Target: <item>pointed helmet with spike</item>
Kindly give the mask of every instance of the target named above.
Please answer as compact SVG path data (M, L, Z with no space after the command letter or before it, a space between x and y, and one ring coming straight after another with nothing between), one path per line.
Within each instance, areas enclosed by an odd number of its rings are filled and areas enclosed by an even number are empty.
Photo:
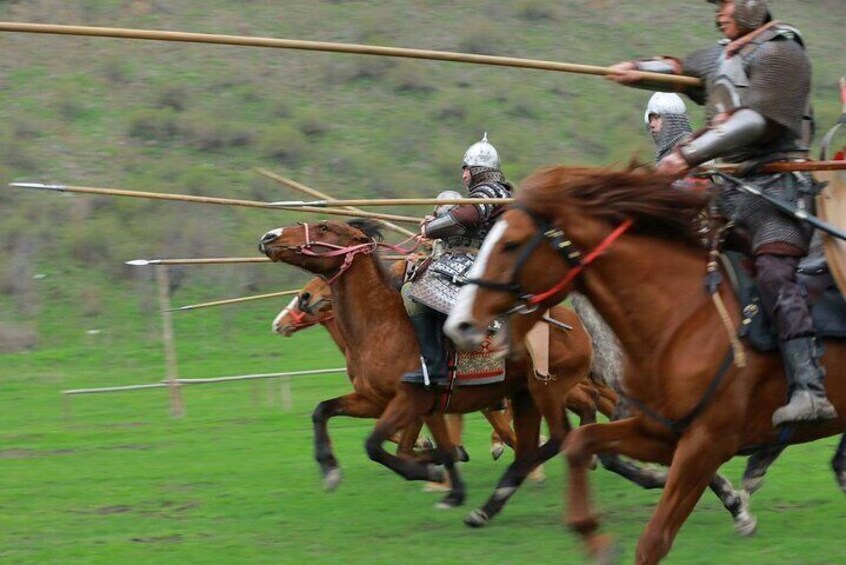
M498 153L494 146L488 142L486 131L483 138L469 147L466 151L463 158L463 167L485 167L500 170L501 165Z

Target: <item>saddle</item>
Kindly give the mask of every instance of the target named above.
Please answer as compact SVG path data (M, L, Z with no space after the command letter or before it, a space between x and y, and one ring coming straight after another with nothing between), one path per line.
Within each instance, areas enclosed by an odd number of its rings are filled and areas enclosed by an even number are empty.
M797 270L797 279L805 292L818 337L825 338L846 339L846 300L837 287L832 276L824 256L820 254L812 254L802 260ZM754 281L751 263L746 255L733 251L725 251L719 256L741 304L742 310L742 321L739 336L747 338L751 346L759 352L770 352L778 350L778 339L772 323L761 304L757 286Z

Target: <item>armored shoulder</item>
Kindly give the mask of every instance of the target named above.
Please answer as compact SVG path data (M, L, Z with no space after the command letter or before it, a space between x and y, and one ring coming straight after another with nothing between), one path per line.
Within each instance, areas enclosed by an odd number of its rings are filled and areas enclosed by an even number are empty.
M685 92L694 102L700 105L704 105L707 99L706 83L716 72L718 68L720 56L724 49L724 45L719 43L697 50L685 57L682 63L682 74L695 77L702 79L703 85L699 87L686 88Z

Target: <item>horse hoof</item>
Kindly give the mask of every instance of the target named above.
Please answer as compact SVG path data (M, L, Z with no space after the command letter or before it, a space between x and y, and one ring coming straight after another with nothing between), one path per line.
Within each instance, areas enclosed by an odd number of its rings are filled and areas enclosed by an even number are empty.
M467 526L474 528L480 528L485 526L488 522L490 518L484 510L480 509L475 509L466 516L463 521Z
M589 544L589 548L593 557L593 561L594 565L615 565L619 563L621 558L621 553L620 549L610 536L606 535L598 535Z
M498 442L493 444L491 448L491 456L494 461L497 461L503 454L505 450L504 444Z
M342 479L342 474L340 469L336 467L331 469L325 473L323 482L324 488L327 492L331 492L335 490L340 483Z
M434 506L438 509L450 509L455 508L463 504L465 496L451 493Z
M422 437L417 440L415 444L415 450L417 451L428 452L433 451L435 447L433 442L430 438L426 437Z
M757 518L753 515L744 511L735 519L734 526L736 532L743 537L748 537L753 535L757 530Z
M594 455L591 457L591 461L589 465L589 469L592 471L597 469L599 461L598 455Z
M839 486L841 490L845 493L846 493L846 472L842 472L837 474L836 478Z
M422 488L422 492L433 493L439 493L448 492L451 488L448 484L444 483L426 482Z

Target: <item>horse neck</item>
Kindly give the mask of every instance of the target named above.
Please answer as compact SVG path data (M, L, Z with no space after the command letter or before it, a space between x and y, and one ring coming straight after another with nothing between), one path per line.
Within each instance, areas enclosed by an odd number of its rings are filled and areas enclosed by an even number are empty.
M323 327L327 330L333 340L342 352L346 352L346 341L334 317L327 319L320 322Z
M373 255L359 255L353 261L351 267L332 284L333 306L338 327L348 346L370 339L383 327L395 327L398 331L403 321L411 328L399 293L388 286Z
M711 302L703 286L706 264L704 251L686 247L674 242L656 238L628 235L615 242L607 253L586 268L581 277L581 290L613 330L631 359L641 367L659 361L662 352L673 339L677 330L695 315L702 316L703 331L718 331L719 321L711 310ZM588 251L597 246L601 238L585 241L570 232L572 239Z

